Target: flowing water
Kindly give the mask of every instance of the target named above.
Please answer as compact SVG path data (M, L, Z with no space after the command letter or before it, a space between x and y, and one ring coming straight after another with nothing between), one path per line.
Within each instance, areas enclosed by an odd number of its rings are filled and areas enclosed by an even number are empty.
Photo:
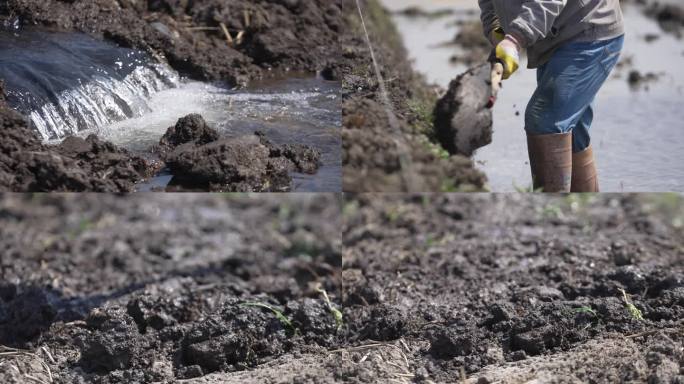
M293 174L293 191L341 191L341 115L340 84L307 75L294 75L285 79L256 82L246 88L234 89L217 84L208 84L180 78L177 73L165 65L157 63L141 52L98 40L84 34L57 32L39 28L11 29L0 30L0 79L4 80L9 104L23 113L46 142L57 142L69 135L85 136L92 133L141 155L146 155L152 145L181 117L191 113L199 113L225 137L248 134L260 130L277 144L296 143L309 145L321 151L323 164L315 175ZM164 187L172 178L163 172L140 186L140 190Z
M661 75L659 80L649 84L647 88L631 89L626 79L628 71L616 71L600 92L597 100L592 134L599 170L602 190L608 192L637 191L684 191L684 135L681 130L684 113L681 102L684 91L684 42L662 32L657 24L643 15L640 7L623 5L628 30L623 58L631 57L634 68L643 73L652 72ZM494 135L492 144L479 150L474 157L478 165L487 175L490 189L497 192L508 192L531 185L524 131L524 113L526 104L536 85L535 71L522 69L506 82L494 111ZM441 44L449 41L459 32L453 18L470 19L479 16L477 2L461 0L382 0L389 10L399 10L413 5L428 10L451 8L456 11L455 16L433 19L398 15L394 17L416 70L424 74L429 81L446 88L449 81L467 69L462 65L452 65L448 59L459 49ZM644 38L649 34L658 34L660 38L650 43Z

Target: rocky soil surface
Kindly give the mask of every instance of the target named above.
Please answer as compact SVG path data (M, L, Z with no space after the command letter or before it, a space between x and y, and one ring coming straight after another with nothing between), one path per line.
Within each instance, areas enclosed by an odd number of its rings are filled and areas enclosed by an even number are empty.
M338 79L339 34L344 33L343 0L294 0L290 1L258 0L204 1L198 2L158 0L7 0L0 3L0 27L7 29L19 28L23 25L39 25L64 30L76 30L115 42L125 47L140 49L169 64L183 75L196 80L220 81L230 85L243 85L252 80L282 74L288 71L317 72L330 81ZM41 145L36 135L16 113L9 109L2 99L3 91L0 85L0 121L3 149L0 161L0 189L15 191L131 191L136 183L148 175L141 160L107 144L75 159L58 148Z
M308 146L302 145L277 145L268 140L263 133L258 132L254 135L229 138L220 138L218 132L213 128L209 127L200 115L194 114L180 119L174 127L170 127L160 141L158 149L174 177L171 183L176 187L180 187L184 190L198 188L202 190L240 192L284 192L289 190L292 183L291 172L315 173L320 163L320 152Z
M25 383L32 378L43 383L102 383L201 382L245 383L280 382L286 370L304 382L334 382L339 368L333 351L342 343L340 324L335 315L341 287L341 199L333 195L271 197L188 195L163 196L61 195L1 195L0 200L0 223L3 253L0 257L0 383Z
M343 305L350 345L346 358L356 367L358 376L393 382L466 382L470 383L571 382L628 382L677 383L684 380L684 244L684 201L677 195L605 195L598 197L457 196L420 195L411 197L381 196L350 197L345 204L343 268Z
M341 37L342 59L341 69L343 84L343 182L345 191L428 191L475 190L483 188L485 181L484 175L475 169L470 159L460 155L450 156L437 142L432 120L432 112L437 99L437 92L426 85L424 80L413 71L400 37L386 12L376 0L363 0L361 4L371 41L390 101L389 108L385 105L359 15L354 3L350 5L346 20L350 33Z
M70 138L57 145L44 145L33 130L27 126L22 116L8 107L4 99L1 79L0 81L0 190L23 191L88 191L103 192L107 191L118 192L133 190L136 182L150 175L150 166L147 161L109 143L102 141L92 135L86 139Z

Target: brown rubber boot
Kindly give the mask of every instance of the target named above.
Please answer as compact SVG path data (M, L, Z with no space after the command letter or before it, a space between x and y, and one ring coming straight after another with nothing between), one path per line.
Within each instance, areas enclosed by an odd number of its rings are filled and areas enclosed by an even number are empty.
M591 146L580 152L573 154L572 163L572 179L571 192L599 192L598 179L597 173L594 160L593 150Z
M555 193L560 192L570 192L572 176L572 133L565 133L561 134L528 135L528 149L532 174L534 190L541 190L545 192Z

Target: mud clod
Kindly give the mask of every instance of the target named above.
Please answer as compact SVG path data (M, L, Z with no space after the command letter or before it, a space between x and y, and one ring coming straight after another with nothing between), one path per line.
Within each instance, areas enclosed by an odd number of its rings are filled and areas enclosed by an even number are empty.
M286 339L288 330L273 314L267 310L259 308L242 306L237 301L226 305L217 313L208 317L205 321L196 324L189 330L182 343L182 353L185 365L199 365L205 373L228 369L232 366L242 368L258 364L260 358L271 356L277 356L285 352L283 343Z
M270 156L269 150L259 142L258 138L254 136L243 136L238 138L223 139L195 148L186 146L179 148L168 156L167 164L174 175L174 182L190 187L197 186L205 186L212 190L222 190L236 192L248 192L282 191L289 188L289 177L285 169L278 167L269 162Z
M381 305L373 308L370 315L366 328L362 330L370 339L382 341L388 341L398 339L408 332L408 322L405 315L399 309L386 305Z
M294 325L306 339L313 340L320 345L332 345L334 334L336 334L337 326L334 318L327 306L321 300L306 299L301 302L291 302L287 304L288 313L292 313L292 320Z
M81 357L80 364L88 370L103 372L130 368L141 352L141 339L134 321L122 308L109 308L92 312L86 320L88 325L97 331L85 336L81 346Z
M320 165L321 152L305 145L293 144L278 145L273 143L261 132L256 132L254 136L247 135L223 139L214 128L208 126L201 115L193 114L179 119L175 127L170 127L159 143L159 151L164 155L167 165L174 176L172 184L190 189L207 189L215 191L248 192L278 192L290 190L292 180L290 176L291 172L315 173Z
M170 127L160 140L160 147L165 147L174 148L183 144L192 143L196 145L201 145L210 143L219 139L219 134L215 129L208 126L201 115L197 114L191 114L179 119L174 127Z
M435 130L438 140L449 153L471 156L476 149L491 143L493 134L492 129L493 124L492 111L486 107L491 93L490 64L484 64L466 72L450 83L447 93L438 101L434 110L434 120Z
M8 285L3 288L3 293L0 299L0 344L18 345L22 346L24 341L33 339L48 329L57 316L58 309L55 304L55 298L42 288L32 286L19 288L14 285Z
M430 354L438 358L445 359L449 359L461 356L467 356L474 352L479 343L476 339L475 333L471 330L465 330L448 327L444 327L434 333L431 337Z

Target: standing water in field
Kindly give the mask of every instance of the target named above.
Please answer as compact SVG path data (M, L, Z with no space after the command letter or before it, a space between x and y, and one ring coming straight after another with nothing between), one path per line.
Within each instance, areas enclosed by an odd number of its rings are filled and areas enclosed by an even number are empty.
M4 80L8 103L23 114L45 142L57 142L69 135L85 136L92 133L143 156L179 118L191 113L199 113L225 137L236 136L261 131L276 144L305 144L321 151L321 166L315 175L293 174L293 191L341 191L341 101L339 96L340 84L308 75L255 83L244 89L231 89L218 84L209 84L182 79L167 65L157 63L142 52L117 46L80 33L56 32L41 28L0 30L0 79ZM159 176L140 188L164 187L170 176Z
M602 191L609 192L636 191L684 191L684 137L681 133L681 123L684 119L681 101L684 91L684 60L682 40L663 32L656 22L646 17L639 6L622 4L628 32L622 57L623 68L615 71L600 92L595 107L595 119L592 128L592 139L598 164L599 180ZM536 71L523 68L505 82L494 110L494 134L492 144L478 150L473 158L488 177L490 188L495 192L509 192L529 187L531 181L524 128L525 107L536 86ZM477 20L479 9L476 2L447 0L382 0L385 6L394 12L414 5L428 11L446 9L454 10L453 16L433 18L409 16L397 13L394 18L417 71L423 73L429 81L446 88L451 80L467 69L466 65L449 63L455 53L462 53L462 47L442 43L451 42L461 28L454 20L467 21ZM630 87L627 78L631 70L654 74L659 79L637 88Z

